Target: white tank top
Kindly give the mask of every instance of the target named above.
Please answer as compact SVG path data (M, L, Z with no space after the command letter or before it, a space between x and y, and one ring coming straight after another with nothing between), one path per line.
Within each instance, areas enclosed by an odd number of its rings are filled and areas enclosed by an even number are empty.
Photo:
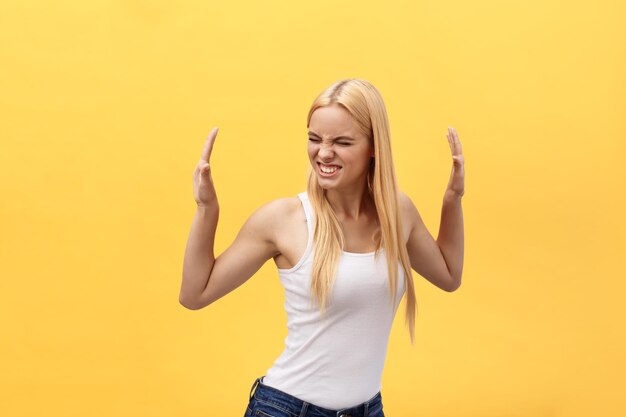
M388 287L388 276L386 259L383 251L376 258L373 253L342 253L324 319L315 301L311 301L310 278L313 261L313 217L312 208L306 192L298 194L305 211L308 231L307 249L301 259L290 269L278 269L281 283L285 291L285 304L288 331L283 352L268 370L262 382L307 402L329 409L347 408L369 400L382 388L382 374L392 322L405 290L404 272L398 261L398 294L395 306L391 306L392 296Z

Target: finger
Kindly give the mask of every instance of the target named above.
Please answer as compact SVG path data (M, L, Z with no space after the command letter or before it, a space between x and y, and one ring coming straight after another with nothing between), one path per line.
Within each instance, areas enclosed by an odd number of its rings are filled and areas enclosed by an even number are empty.
M204 145L201 156L201 160L205 161L208 163L210 159L210 155L211 155L214 142L219 128L215 127L216 128L213 128L209 134L207 139Z
M445 136L447 137L450 148L451 151L453 155L455 154L454 143L453 144L452 134L450 128L448 128L448 134Z
M453 141L455 148L457 156L458 155L462 154L462 148L458 134L454 128L452 128L453 137Z
M455 151L454 150L454 145L450 134L446 135L446 136L448 139L448 141L452 155L454 155Z

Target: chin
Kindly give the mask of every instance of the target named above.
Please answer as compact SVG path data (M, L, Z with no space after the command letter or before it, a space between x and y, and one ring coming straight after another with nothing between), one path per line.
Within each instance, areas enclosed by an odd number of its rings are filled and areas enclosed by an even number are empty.
M323 177L320 182L320 178L318 176L318 186L323 189L326 190L338 190L342 189L342 184L339 183L335 181L323 181Z
M318 181L318 186L323 189L326 190L332 189L336 188L335 184L325 184L322 182Z

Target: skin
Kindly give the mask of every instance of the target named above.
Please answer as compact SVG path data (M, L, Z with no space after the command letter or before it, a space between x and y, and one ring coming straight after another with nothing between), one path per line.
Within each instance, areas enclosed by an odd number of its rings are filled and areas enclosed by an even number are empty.
M367 211L373 209L367 197L367 174L370 162L374 155L374 150L370 139L361 132L349 112L337 103L329 106L320 108L313 113L309 125L309 137L307 150L311 165L318 174L318 181L321 187L326 189L327 198L339 218L358 219L362 211ZM336 174L329 178L321 175L319 164L332 165L337 165L341 167Z
M194 196L198 207L187 244L183 269L183 278L179 302L189 309L199 309L211 304L246 282L271 258L278 268L290 268L297 263L305 251L308 235L303 208L298 196L276 199L260 207L247 219L234 241L219 257L215 258L213 248L219 208L211 174L209 162L217 132L215 127L207 139L194 174ZM379 229L374 204L366 195L366 179L368 166L374 154L370 140L361 132L349 113L338 104L316 109L310 120L307 150L311 164L318 176L320 186L326 189L329 201L340 221L346 240L345 251L364 253L374 251ZM403 222L403 233L412 269L442 290L453 292L460 285L463 256L463 226L460 200L464 192L464 162L459 139L455 130L450 127L447 136L452 154L453 168L445 195L439 236L436 241L427 229L411 199L403 191L398 194ZM331 179L321 176L319 162L342 167ZM338 136L350 136L353 140L339 139Z
M365 253L374 251L377 246L378 221L374 203L367 193L367 174L374 152L371 140L361 132L349 112L337 103L317 109L312 115L309 126L307 151L311 165L317 174L320 186L326 190L326 195L338 218L343 230L346 243L344 250L348 252ZM322 176L320 165L333 165L341 167L332 177Z

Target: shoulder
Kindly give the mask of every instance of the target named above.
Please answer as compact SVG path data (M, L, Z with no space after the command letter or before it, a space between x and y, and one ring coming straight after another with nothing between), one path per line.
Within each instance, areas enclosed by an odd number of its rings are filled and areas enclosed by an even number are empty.
M412 229L419 219L420 218L419 213L415 205L409 196L405 193L399 190L398 193L399 211L402 217L403 221L408 223Z
M300 200L298 196L291 196L289 197L281 197L267 202L260 206L252 213L247 222L251 224L256 230L264 229L267 235L272 235L280 225L285 223L285 221L297 215L300 204Z
M300 205L300 200L298 196L291 196L289 197L283 197L272 200L262 205L255 211L260 217L269 218L275 218L279 219L286 215L292 214L297 211Z
M410 212L417 211L416 207L411 199L407 194L402 191L398 191L398 197L399 207L402 213L405 214L409 214Z

